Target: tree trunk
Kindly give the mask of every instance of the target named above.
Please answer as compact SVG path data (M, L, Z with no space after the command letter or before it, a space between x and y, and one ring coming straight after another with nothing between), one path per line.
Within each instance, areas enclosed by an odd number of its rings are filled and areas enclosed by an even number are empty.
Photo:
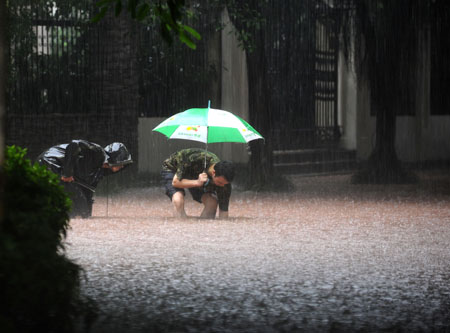
M385 106L377 110L376 123L376 143L366 165L358 173L354 175L354 180L359 183L376 183L380 184L387 183L402 183L407 182L407 175L398 159L395 147L396 121L395 108Z
M125 12L116 18L113 13L109 13L98 25L100 33L98 40L94 40L92 45L94 58L97 59L93 66L94 79L92 83L93 89L98 90L96 87L102 87L102 93L97 102L97 107L101 107L101 111L114 115L137 111L138 87L138 82L139 74L137 60L137 43L135 27L135 23Z
M249 89L249 100L250 122L261 134L266 140L257 140L250 142L251 155L249 165L250 174L249 179L250 184L256 189L262 188L269 183L273 175L273 159L272 142L269 101L268 98L269 94L267 78L267 62L264 47L264 34L262 28L255 33L256 50L251 53L247 53L247 62Z
M7 32L7 25L6 0L0 0L0 231L4 214L3 206L4 198L4 175L3 170L5 146L5 133L4 128L6 109L6 96L7 74L7 40L6 36Z
M90 83L92 87L91 91L95 93L92 99L93 113L109 115L110 119L104 128L99 128L98 138L104 145L116 141L123 142L131 152L132 156L136 159L137 155L137 131L139 96L139 76L137 42L137 24L124 10L118 18L111 11L97 24L98 38L94 37L91 41L91 55L94 60L92 64L92 78ZM135 165L132 170L136 170Z
M401 163L398 158L395 147L396 133L396 121L397 109L402 107L400 98L403 92L402 86L406 84L402 79L401 55L402 50L397 49L396 41L388 37L380 38L384 43L380 43L377 47L378 57L373 57L369 63L368 75L370 83L371 97L371 105L375 108L376 116L376 139L375 146L367 162L353 177L353 181L357 183L374 183L379 184L412 182L415 178L403 168Z
M246 51L248 81L249 101L249 120L251 125L263 136L265 140L254 140L249 143L251 154L249 164L249 169L248 186L257 190L269 186L274 174L271 123L269 100L270 93L267 78L267 60L265 52L265 41L264 28L250 28L246 23L244 18L237 19L237 15L230 15L230 19L239 32L252 33L251 42L254 46L253 51L249 52L247 45L243 44ZM253 12L263 13L264 4L257 0L245 2ZM239 4L233 10L240 11Z

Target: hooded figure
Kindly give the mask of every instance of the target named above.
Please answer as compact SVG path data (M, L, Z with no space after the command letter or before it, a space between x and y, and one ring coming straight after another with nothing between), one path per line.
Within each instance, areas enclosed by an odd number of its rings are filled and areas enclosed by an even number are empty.
M133 163L131 156L124 144L116 142L109 145L103 148L97 144L83 140L72 140L70 143L57 145L52 147L40 154L37 160L39 164L47 166L50 170L59 175L62 183L69 195L73 203L70 217L79 215L83 218L87 218L92 215L93 195L99 182L103 177L119 171L129 164Z

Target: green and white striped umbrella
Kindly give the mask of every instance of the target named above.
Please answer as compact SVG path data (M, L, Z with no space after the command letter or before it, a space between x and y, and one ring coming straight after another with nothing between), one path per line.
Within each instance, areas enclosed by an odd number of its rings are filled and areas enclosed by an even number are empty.
M207 108L194 108L175 114L164 121L152 130L162 133L170 139L182 139L202 142L206 144L210 143L227 142L240 142L245 143L257 139L264 139L251 125L249 125L246 121L230 112L209 107Z

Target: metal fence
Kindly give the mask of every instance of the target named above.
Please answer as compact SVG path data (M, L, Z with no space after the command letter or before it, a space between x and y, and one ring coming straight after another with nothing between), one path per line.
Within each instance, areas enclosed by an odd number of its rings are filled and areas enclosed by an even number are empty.
M139 115L149 117L165 117L192 107L204 107L208 106L208 100L212 100L213 106L217 107L221 105L220 94L221 75L220 12L217 6L210 5L207 1L201 1L200 5L192 6L191 10L194 16L189 23L194 28L201 34L202 38L196 42L196 49L192 50L177 41L169 45L161 39L159 29L149 25L141 27L139 34L139 46L140 88Z
M292 0L285 0L282 7L278 1L272 1L267 13L268 26L266 32L266 51L268 55L269 70L268 75L272 88L271 101L274 147L277 150L307 148L333 144L338 138L337 111L337 63L336 22L333 17L335 11L324 2L313 0L300 1Z
M176 43L169 48L161 38L157 26L151 22L139 24L124 17L118 20L112 17L99 24L89 23L94 10L92 2L87 0L59 2L67 5L58 7L51 2L25 0L9 5L12 12L10 84L8 89L7 144L17 144L27 147L36 155L43 147L75 138L83 138L106 144L113 140L121 140L128 143L132 151L137 152L136 130L138 116L164 117L188 107L207 105L208 99L213 99L213 105L220 105L220 76L222 70L220 60L220 12L206 1L201 1L202 5L193 7L197 19L191 22L203 37L194 51ZM332 8L321 0L284 0L282 6L279 1L272 0L267 10L266 49L269 64L268 75L272 87L271 102L274 149L293 149L333 144L338 138L336 99L337 81L336 30Z
M88 22L88 13L92 9L89 3L80 1L78 5L70 10L57 9L53 7L44 7L41 2L23 1L18 4L10 3L12 27L10 52L11 56L10 79L8 106L9 114L29 114L90 113L96 109L91 97L92 92L89 88L89 81L90 67L88 53L88 41L97 38L97 31L90 29Z

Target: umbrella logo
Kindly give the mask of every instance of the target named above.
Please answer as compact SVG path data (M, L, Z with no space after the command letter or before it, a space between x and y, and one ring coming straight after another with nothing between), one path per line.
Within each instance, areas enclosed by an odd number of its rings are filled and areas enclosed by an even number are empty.
M188 131L192 131L190 130L197 132L199 127L199 126L194 127L190 126L185 129Z

